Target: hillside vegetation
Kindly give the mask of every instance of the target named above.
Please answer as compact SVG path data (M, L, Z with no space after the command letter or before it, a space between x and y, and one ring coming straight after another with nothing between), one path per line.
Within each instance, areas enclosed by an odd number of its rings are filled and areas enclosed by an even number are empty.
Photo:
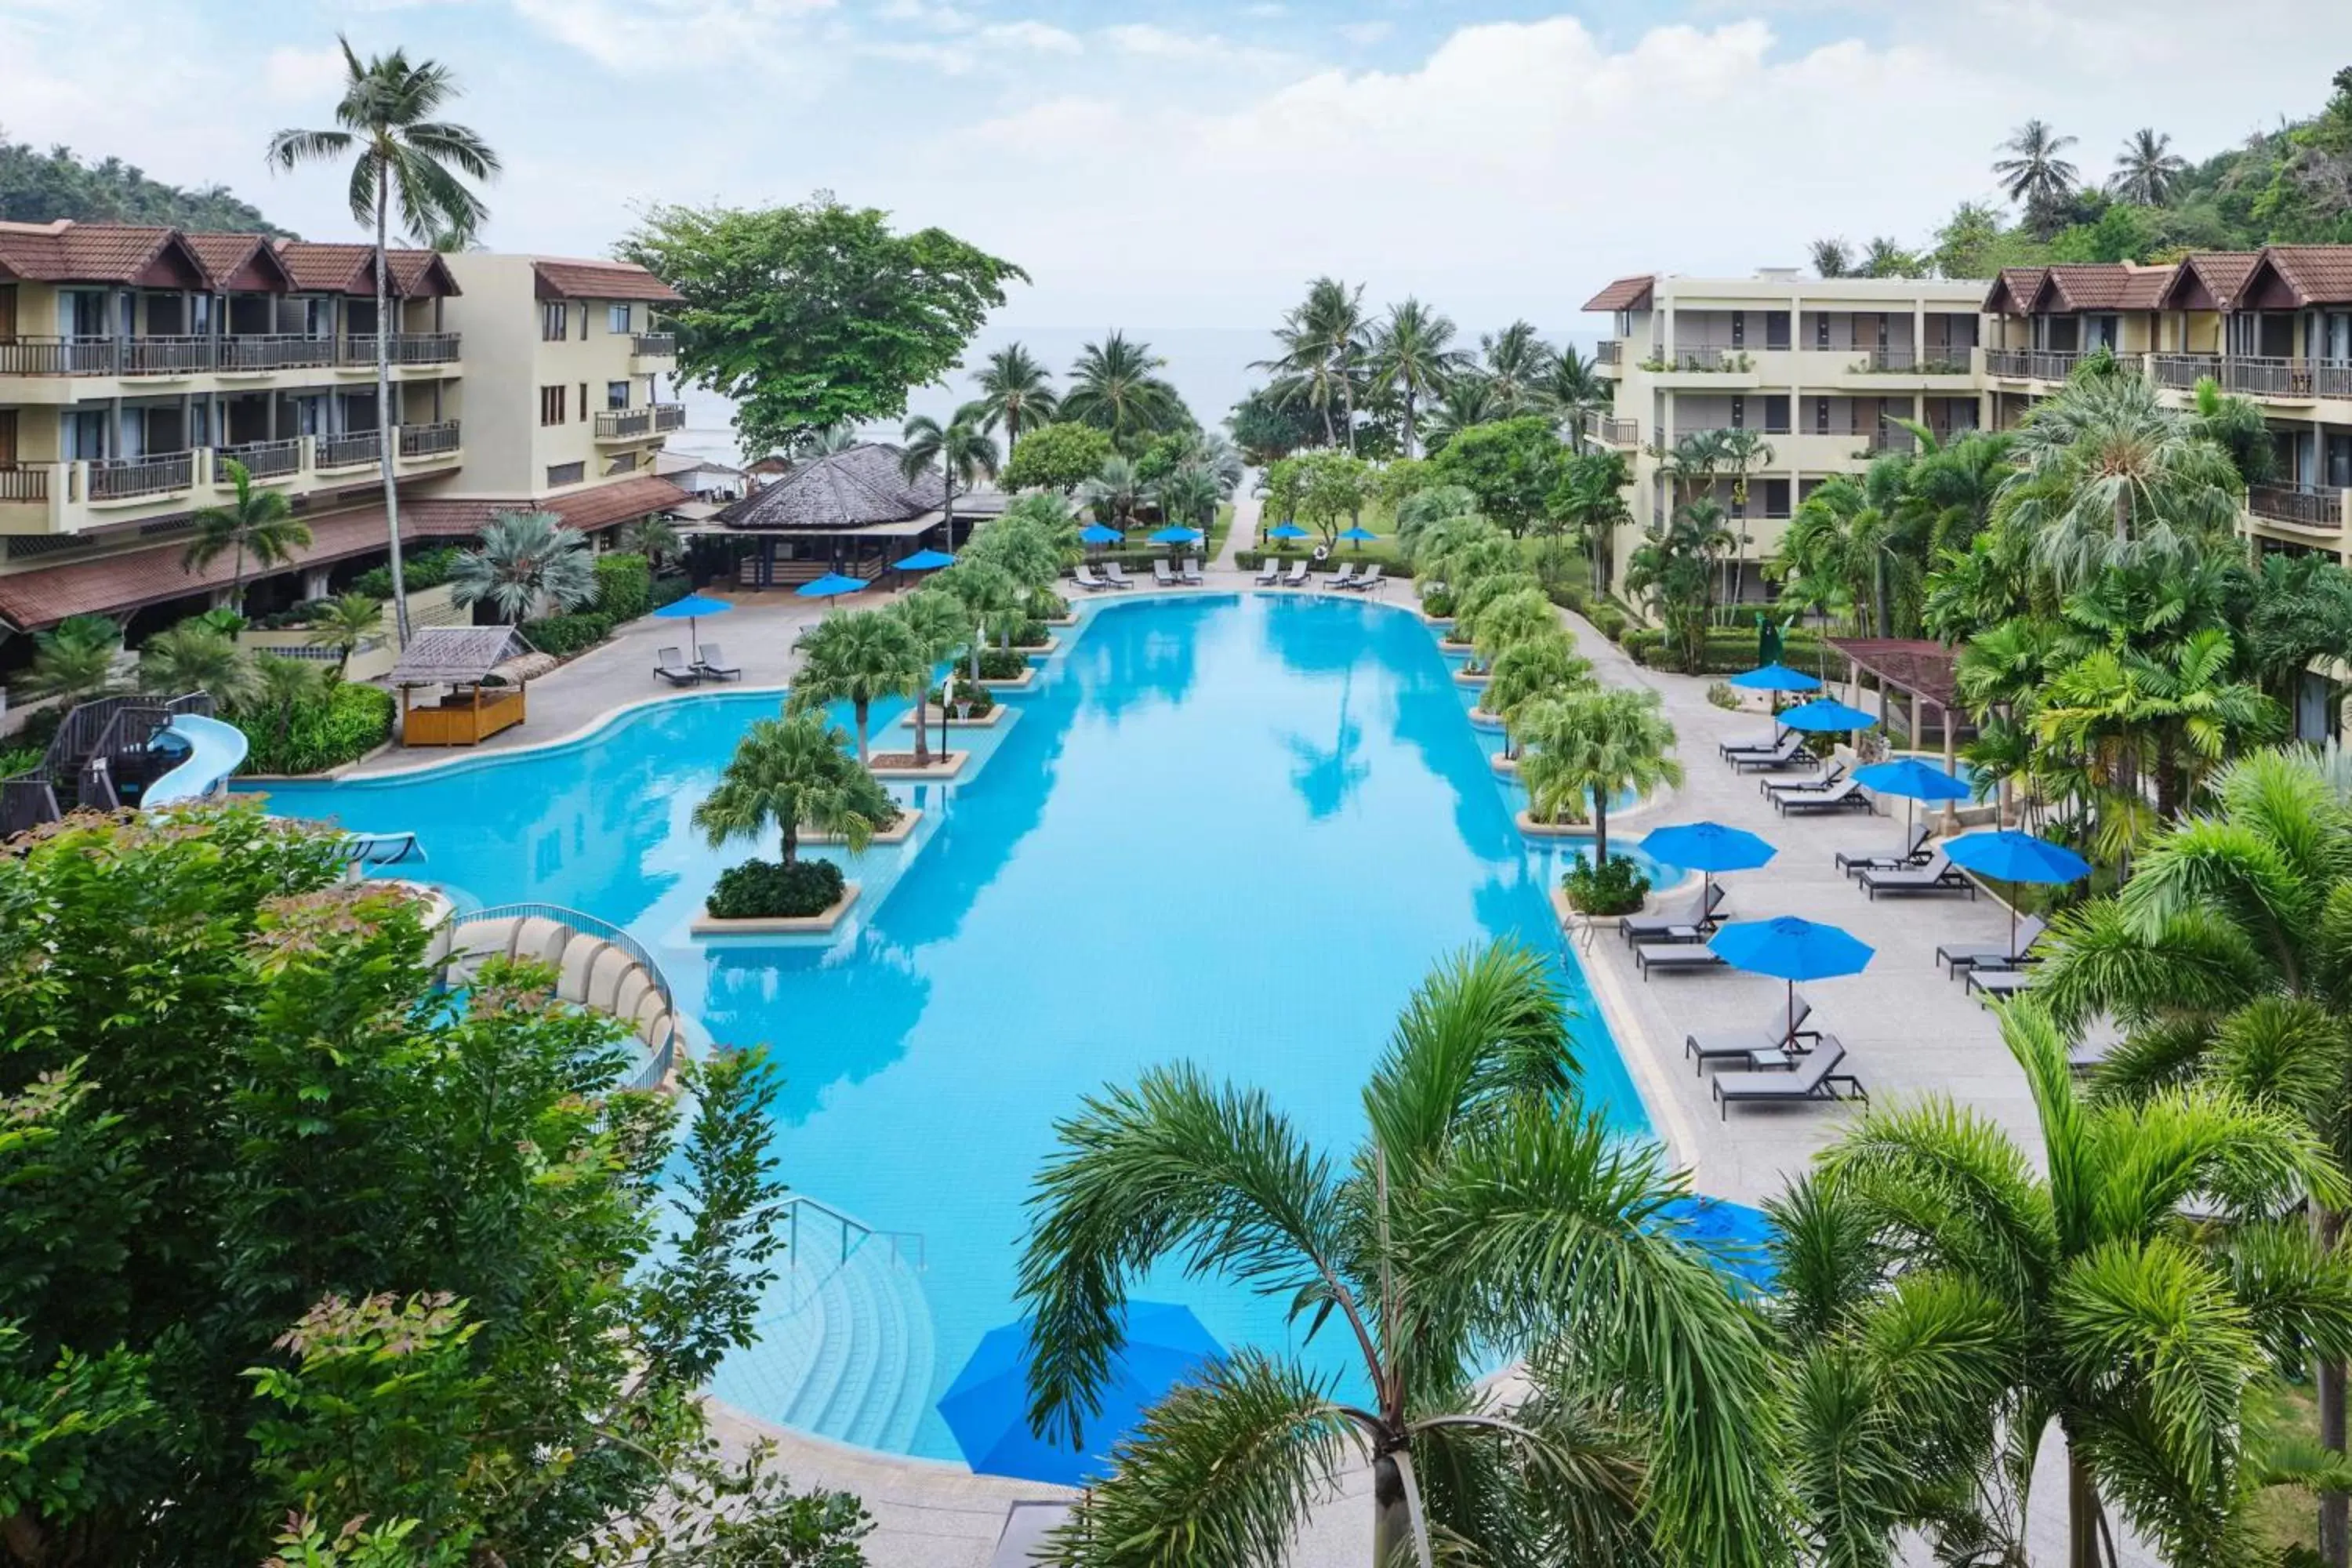
M0 132L0 221L44 222L58 218L171 226L200 230L231 230L291 235L269 223L257 207L235 196L225 184L190 190L150 178L142 170L113 157L87 162L61 144L43 152L26 142L12 142Z

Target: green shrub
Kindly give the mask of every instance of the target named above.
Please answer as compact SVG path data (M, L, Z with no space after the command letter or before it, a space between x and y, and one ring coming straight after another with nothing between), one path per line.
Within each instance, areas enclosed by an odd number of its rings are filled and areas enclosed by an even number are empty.
M1620 916L1641 910L1652 883L1631 858L1613 854L1595 867L1589 858L1581 858L1562 877L1562 889L1572 909L1580 913L1597 916Z
M1454 596L1450 590L1440 588L1423 594L1421 598L1421 607L1423 614L1433 618L1444 619L1452 617L1454 608Z
M237 713L229 718L247 737L250 749L246 767L253 773L294 774L316 773L358 760L391 739L396 706L392 692L371 685L338 681L323 700L296 708L280 736L278 716L268 712Z
M0 778L10 777L29 771L42 763L46 755L46 747L37 745L14 744L0 749Z
M690 578L682 572L656 578L651 585L648 611L660 609L687 596L693 592L693 585Z
M249 624L254 629L266 630L297 629L309 626L331 600L307 600L283 610L254 618Z
M408 592L412 594L446 584L462 552L455 546L443 546L409 554L404 558L403 580ZM389 599L393 590L388 564L374 567L354 578L348 591L380 599Z
M1666 654L1667 635L1663 629L1651 627L1631 627L1624 630L1617 640L1625 652L1637 663L1649 666L1661 665Z
M787 863L755 859L724 869L718 879L707 904L711 916L722 919L803 918L822 913L842 899L846 882L840 865L824 859L801 859Z
M967 682L960 682L956 688L955 703L959 709L970 709L969 717L983 718L998 705L995 696L986 687L974 686ZM927 696L933 712L932 722L937 723L936 711L942 702L942 689L935 686Z
M1070 613L1070 606L1066 598L1048 589L1034 590L1026 598L1025 610L1027 615L1036 619L1047 621L1064 618Z
M1559 582L1546 585L1547 595L1554 605L1581 615L1587 613L1590 595L1582 585L1572 582Z
M1594 607L1589 617L1595 628L1612 642L1621 642L1630 625L1628 617L1620 610L1610 605Z
M594 645L609 635L614 621L602 610L558 616L524 623L520 628L526 639L538 650L562 659Z
M979 659L980 673L982 679L1018 679L1031 668L1026 657L1016 649L988 647L982 650Z
M1024 622L1015 632L1012 640L1015 648L1034 648L1048 646L1051 637L1050 629L1041 621L1033 619Z
M652 608L652 574L645 556L630 552L610 552L598 557L593 564L597 585L594 608L614 625L639 617Z
M1714 681L1709 684L1706 690L1706 699L1713 706L1728 710L1738 710L1741 706L1741 698L1737 690L1724 681Z

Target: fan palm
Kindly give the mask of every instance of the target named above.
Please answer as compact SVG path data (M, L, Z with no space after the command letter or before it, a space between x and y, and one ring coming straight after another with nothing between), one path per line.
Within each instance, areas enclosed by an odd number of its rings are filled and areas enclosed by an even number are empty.
M2009 1542L1997 1560L2021 1561L2018 1520L1982 1517L1969 1492L2023 1498L2040 1443L2053 1419L2067 1440L2070 1562L2077 1568L2114 1563L2104 1507L2109 1501L2172 1563L2236 1562L2245 1397L2271 1375L2271 1352L2300 1345L2352 1343L2352 1266L2293 1221L2266 1218L2309 1194L2341 1203L2346 1182L2298 1117L2210 1085L2167 1091L2137 1105L2087 1101L2074 1082L2066 1039L2031 997L2003 1010L2001 1034L2033 1092L2042 1138L2036 1159L1980 1115L1939 1097L1868 1114L1835 1144L1781 1208L1784 1309L1803 1325L1805 1385L1822 1376L1822 1358L1891 1350L1916 1381L1849 1384L1845 1399L1798 1398L1793 1447L1818 1459L1799 1479L1800 1504L1837 1562L1885 1562L1895 1528L1925 1525L1974 1552L1990 1536ZM1990 1457L1994 1474L1912 1502L1909 1517L1848 1506L1864 1493L1902 1498L1882 1477L1926 1458L1907 1445L1933 1434L1943 1452ZM2182 1211L2192 1199L2218 1204L2231 1215L2223 1227L2193 1227Z
M1754 1323L1667 1214L1683 1184L1661 1167L1653 1146L1622 1143L1578 1099L1560 995L1542 959L1524 948L1501 944L1444 962L1416 989L1363 1096L1369 1131L1346 1163L1316 1150L1260 1092L1211 1083L1191 1066L1166 1067L1083 1103L1041 1173L1019 1286L1032 1325L1032 1420L1042 1432L1081 1437L1121 1344L1119 1310L1129 1286L1163 1263L1234 1278L1346 1342L1357 1400L1293 1363L1253 1350L1228 1356L1161 1402L1115 1451L1113 1474L1085 1495L1055 1547L1064 1562L1171 1563L1223 1568L1283 1561L1290 1536L1351 1454L1371 1464L1375 1565L1431 1562L1439 1542L1487 1561L1671 1561L1712 1566L1770 1562L1773 1521L1759 1340ZM1528 1355L1536 1394L1505 1408L1473 1386L1479 1357Z
M499 157L475 132L436 116L458 91L450 71L436 61L411 62L401 49L362 61L339 36L345 70L344 91L334 110L338 130L280 130L268 142L268 160L289 171L309 163L352 160L347 199L354 219L374 231L376 403L381 427L380 468L397 640L404 649L412 631L403 575L394 441L390 433L392 297L387 246L391 209L397 205L403 227L410 233L447 231L470 236L481 230L488 211L465 180L486 181L499 170Z
M1416 414L1423 404L1441 392L1448 378L1465 366L1470 356L1451 346L1457 331L1453 321L1412 297L1390 307L1386 317L1372 330L1367 350L1370 385L1397 396L1401 409L1402 454L1409 458L1416 455Z
M593 545L586 534L565 525L560 515L543 510L495 513L483 527L478 549L459 554L451 569L452 603L463 608L485 601L510 625L544 613L564 613L592 602L597 594Z
M1133 463L1123 456L1114 455L1105 460L1096 475L1081 485L1078 499L1102 522L1123 530L1132 526L1136 511L1146 498L1148 489L1138 479Z
M830 702L846 701L852 709L857 763L867 763L871 707L874 702L908 692L919 680L929 684L930 663L907 622L882 610L832 615L803 633L797 645L803 658L787 702L787 712L806 711Z
M1172 471L1152 489L1163 517L1171 522L1207 530L1214 520L1222 498L1215 479L1204 469L1184 465Z
M2169 151L2171 137L2144 127L2128 138L2116 163L2115 172L2108 182L2107 192L2116 199L2146 206L2162 206L2189 167L2185 159Z
M618 531L622 548L644 555L650 566L657 570L665 560L677 554L681 549L681 540L674 522L665 515L654 513L625 524Z
M2071 195L2079 174L2075 165L2060 155L2077 142L2075 137L2057 135L2053 128L2038 118L2029 120L1999 150L2009 155L1994 162L1992 168L2011 199L2032 207L2053 207Z
M228 503L202 509L190 519L196 534L184 554L184 569L193 572L202 570L225 552L233 552L234 562L230 606L242 614L244 601L243 587L247 560L268 568L289 562L296 550L309 547L313 537L306 525L292 516L289 498L277 489L256 489L247 465L230 458L225 463L233 489L233 498Z
M1482 369L1502 417L1510 417L1528 412L1538 405L1553 374L1555 353L1532 323L1518 319L1497 333L1483 334L1480 340Z
M999 452L993 440L977 424L983 412L978 404L968 404L958 409L946 426L925 415L908 419L901 431L905 446L901 460L902 472L910 483L925 477L936 461L943 487L942 516L951 519L953 500L960 484L967 490L976 487L982 479L993 479L999 469Z
M28 686L37 695L62 697L74 703L103 695L114 686L116 658L121 648L121 631L113 622L102 616L85 615L68 617L50 631L37 635Z
M1673 752L1676 733L1664 715L1660 695L1649 689L1616 688L1578 691L1533 702L1521 709L1514 731L1525 750L1518 776L1528 792L1530 816L1546 823L1593 821L1595 866L1608 860L1608 807L1612 796L1628 790L1644 793L1682 784L1684 771Z
M1166 360L1153 354L1148 343L1129 342L1122 333L1114 330L1099 343L1086 343L1072 370L1070 388L1061 400L1057 416L1063 420L1104 429L1122 450L1131 449L1140 437L1181 425L1184 418L1184 405L1172 385L1154 373L1165 367Z
M933 674L940 663L977 639L973 619L965 606L950 593L928 587L908 596L886 611L904 622L922 658L922 676L908 691L915 702L916 766L928 767L929 758L925 721Z
M981 395L976 402L982 411L980 427L992 433L1001 426L1004 431L1006 454L1012 454L1024 429L1054 421L1059 403L1051 387L1051 374L1018 342L992 353L973 378Z
M170 696L200 691L208 692L221 708L232 710L247 704L256 691L256 671L233 637L190 619L152 637L140 648L139 666L141 689Z
M747 730L712 792L694 808L691 819L714 849L733 838L757 838L772 827L781 834L781 859L788 866L796 860L799 835L803 829L840 836L856 853L868 845L877 824L894 817L897 808L872 776L842 752L843 733L815 712L788 712L782 718L753 721Z

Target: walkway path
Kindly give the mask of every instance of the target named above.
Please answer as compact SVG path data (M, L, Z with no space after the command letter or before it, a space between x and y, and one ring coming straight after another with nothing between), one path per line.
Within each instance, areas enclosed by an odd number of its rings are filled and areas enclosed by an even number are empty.
M1263 498L1254 492L1259 474L1253 469L1245 471L1234 497L1234 516L1223 544L1211 566L1214 569L1237 570L1236 552L1256 548L1258 527L1264 502Z

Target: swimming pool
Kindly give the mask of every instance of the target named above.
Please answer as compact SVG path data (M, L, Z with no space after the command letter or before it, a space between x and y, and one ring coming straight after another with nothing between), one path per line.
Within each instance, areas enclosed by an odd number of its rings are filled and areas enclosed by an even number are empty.
M1410 988L1441 953L1507 934L1559 958L1588 1095L1628 1131L1647 1127L1638 1098L1555 926L1546 892L1560 847L1517 833L1517 787L1496 776L1433 636L1412 615L1334 596L1229 595L1093 603L1009 723L969 736L981 766L955 788L893 786L926 812L911 843L856 858L865 897L836 937L788 942L697 942L687 931L718 870L751 849L709 850L686 820L750 720L774 710L773 695L698 696L634 710L581 743L377 781L271 787L273 810L421 834L428 866L466 903L542 899L620 922L656 952L687 1008L719 1042L772 1044L788 1079L774 1106L782 1172L795 1190L897 1237L847 1234L814 1205L800 1215L800 1262L766 1303L762 1344L729 1360L714 1391L759 1415L874 1447L952 1458L953 1444L931 1407L985 1331L1018 1315L1011 1298L1031 1177L1081 1096L1180 1058L1264 1089L1320 1146L1343 1155L1360 1130L1360 1089ZM1223 1342L1286 1343L1283 1306L1169 1271L1137 1294L1191 1305ZM876 735L902 735L896 710L876 711ZM1337 1341L1310 1349L1340 1368Z

